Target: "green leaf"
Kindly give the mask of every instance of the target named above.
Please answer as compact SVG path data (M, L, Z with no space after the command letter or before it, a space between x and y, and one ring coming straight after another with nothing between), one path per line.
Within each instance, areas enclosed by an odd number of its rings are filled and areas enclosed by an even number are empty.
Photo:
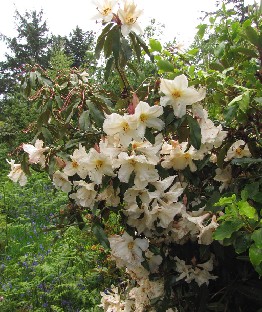
M240 201L237 203L240 215L245 216L250 219L258 220L258 217L256 209L252 206L246 201Z
M220 71L218 72L222 72L224 69L223 65L217 62L213 62L209 65L210 69Z
M51 133L47 128L43 127L41 129L42 135L43 133L44 138L46 141L46 143L51 144L52 144L53 140L52 134Z
M254 243L253 246L252 244L249 250L249 255L251 263L255 266L257 266L261 264L262 260L262 249L257 247Z
M169 62L170 61L164 60L159 60L157 63L157 65L159 69L160 70L164 72L174 72L174 65Z
M149 41L149 45L151 49L152 52L157 51L157 52L161 52L162 50L162 46L160 42L159 41L152 38L150 38Z
M101 111L99 110L95 104L90 101L86 101L90 112L90 114L95 123L98 128L102 128L103 124L105 118Z
M92 227L92 231L96 237L99 243L106 249L110 247L110 244L106 235L106 234L103 229L101 225L97 223L95 223Z
M236 195L234 194L230 197L224 197L220 198L218 202L213 205L217 206L226 206L226 205L234 203L236 200Z
M137 41L135 34L132 32L130 32L129 35L130 38L133 46L133 48L136 54L138 61L139 63L141 59L141 49Z
M257 32L253 27L249 26L248 25L245 29L246 34L249 41L254 45L259 48L261 48L262 47L262 43L260 42L258 33Z
M190 142L196 149L200 149L201 143L201 129L197 120L192 117L193 116L187 115L187 119L190 131L190 137L189 135L190 141Z
M252 235L251 237L254 241L257 248L262 248L262 228L258 228L260 229L255 230Z
M249 248L252 243L251 235L248 233L244 232L240 232L236 239L234 240L233 245L235 249L235 251L239 254L243 253L244 252Z
M221 148L217 157L217 164L220 169L223 169L224 167L224 160L227 153L232 144L232 142L230 141L228 142Z
M146 44L137 34L135 34L137 42L143 49L150 58L152 62L154 61L154 57L150 52L147 45Z
M207 24L201 24L197 26L198 30L197 34L200 40L202 39L208 26Z
M257 58L258 56L255 50L250 49L248 48L242 47L238 47L233 50L238 53L243 54L252 58Z
M262 158L255 159L253 158L244 157L242 158L236 158L231 161L231 163L236 165L249 164L253 164L260 163L262 162Z
M232 234L240 229L243 225L243 224L242 220L237 219L235 220L229 221L225 221L218 226L218 227L213 234L213 238L216 240L222 240L226 238L230 238Z
M90 129L91 123L90 119L90 115L89 111L83 111L79 119L79 126L80 130L86 131Z
M104 45L106 37L108 33L113 26L114 24L112 23L110 23L105 27L100 35L97 40L97 44L95 48L95 54L96 58L100 58L99 57Z
M105 81L107 81L110 75L112 68L112 67L114 63L114 58L112 57L110 58L109 58L106 64L104 77L105 79Z

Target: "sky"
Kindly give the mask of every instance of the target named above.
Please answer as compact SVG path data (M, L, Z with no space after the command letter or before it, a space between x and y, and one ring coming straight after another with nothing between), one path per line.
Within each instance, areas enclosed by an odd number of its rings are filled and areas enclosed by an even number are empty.
M101 29L100 24L96 24L96 21L92 19L96 12L95 6L91 0L75 0L71 1L61 0L6 0L1 3L0 33L10 37L15 37L16 34L14 17L16 8L22 16L26 10L29 11L35 10L39 11L43 8L44 18L47 22L50 32L55 35L67 35L78 26L85 31L89 30L93 30L99 33ZM144 12L141 18L141 27L149 25L150 19L155 18L158 23L165 24L164 41L172 40L175 36L178 42L187 46L193 39L196 32L195 27L200 23L199 19L202 15L201 11L211 11L215 10L215 6L216 0L134 0ZM4 44L0 41L0 60L3 60L6 49ZM246 3L250 4L254 3L254 0L245 0Z

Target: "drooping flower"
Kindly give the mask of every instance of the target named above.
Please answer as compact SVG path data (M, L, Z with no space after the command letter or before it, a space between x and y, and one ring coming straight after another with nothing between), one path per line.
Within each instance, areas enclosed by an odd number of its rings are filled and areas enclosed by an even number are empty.
M45 159L44 152L48 151L49 149L49 147L42 148L44 143L42 140L37 139L35 143L35 146L31 144L23 144L23 150L29 154L29 163L37 164L38 162L43 168L45 165Z
M222 182L222 184L219 188L220 192L224 191L223 190L228 188L232 179L232 167L229 165L222 169L218 168L214 171L216 172L216 176L214 178L215 181Z
M124 7L122 10L121 7L118 11L118 15L120 19L122 24L121 27L121 32L123 36L127 36L131 31L133 31L138 34L142 34L143 32L137 21L138 19L141 15L143 11L137 8L137 6L134 2L134 1L125 0L124 3Z
M10 161L7 160L7 161L11 166L11 170L9 174L7 175L13 182L17 182L22 186L24 186L27 182L27 177L22 169L21 164L15 164L15 160L10 159L12 160Z
M102 298L101 299L101 303L99 306L103 308L105 312L119 312L124 311L125 306L125 302L122 301L121 298L118 288L112 285L111 289L103 292L100 292Z
M100 20L101 18L103 21L104 22L109 22L112 20L113 16L113 10L117 3L117 0L93 0L93 2L96 6L96 8L98 12L93 18L94 19Z
M186 114L186 106L197 102L201 100L205 97L205 93L204 89L197 90L191 87L188 87L188 81L184 74L178 76L173 80L161 79L160 91L164 93L164 96L160 98L160 105L165 106L169 105L173 107L175 116L182 118L181 117Z

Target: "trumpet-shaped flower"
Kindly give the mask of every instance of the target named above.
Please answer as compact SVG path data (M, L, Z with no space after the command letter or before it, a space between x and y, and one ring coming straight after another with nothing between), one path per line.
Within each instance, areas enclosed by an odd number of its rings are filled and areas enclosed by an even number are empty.
M123 36L126 36L132 31L136 32L134 33L142 34L142 30L137 21L138 19L141 15L143 11L137 8L137 5L134 4L134 1L131 1L125 0L123 9L120 8L118 11L118 15L120 19L122 24L121 27L121 32Z
M68 176L74 176L72 175L77 174L83 179L85 179L87 175L87 169L86 165L83 161L87 156L87 154L84 147L80 144L79 145L79 149L76 149L70 157L71 159L71 161L66 161L66 165L64 169L64 173Z
M53 175L53 183L57 189L61 189L64 192L69 193L72 189L72 185L70 181L68 180L68 176L64 173L60 171L56 171Z
M141 264L144 260L142 253L144 251L149 248L149 244L147 239L135 238L137 239L135 239L126 232L121 236L117 235L115 235L109 238L110 245L111 249L111 253L114 258L118 258L123 265L126 266L129 264L132 266L141 265Z
M104 23L105 22L109 22L112 20L113 16L113 10L117 3L117 0L93 0L93 2L96 6L96 8L98 12L93 18L96 19L102 19Z
M27 182L27 178L23 170L22 169L21 164L15 164L15 161L11 159L11 161L6 160L11 166L11 170L9 174L7 175L13 182L17 182L22 186L24 186Z
M155 129L160 130L164 127L164 123L161 119L157 118L163 114L163 109L162 107L157 105L151 106L150 107L148 103L141 101L140 101L136 107L135 109L135 113L133 116L136 118L137 122L137 131L140 138L144 138L146 127Z
M43 143L45 143L41 140L37 139L35 143L35 146L30 144L23 144L23 150L29 154L29 163L33 163L35 164L40 163L40 164L43 168L45 165L45 157L43 153L49 150L49 147L47 147L43 148Z
M76 193L70 194L69 198L75 199L78 204L83 207L93 208L94 204L95 204L95 200L97 193L95 189L94 190L95 184L93 183L86 183L86 182L82 180L80 181L76 181L75 180L74 185L79 186L79 187Z
M111 158L107 155L101 152L99 153L96 149L92 148L91 148L85 160L85 162L88 172L88 174L91 180L97 184L101 184L102 183L102 179L104 175L110 176L114 176L115 175L112 168L112 162Z
M230 159L235 158L250 157L251 155L251 154L248 147L244 141L243 140L239 140L232 144L232 145L229 149L227 153L225 161L226 160L232 160Z
M128 183L131 173L134 172L135 176L134 183L136 187L141 189L147 186L148 183L157 181L159 177L158 172L155 168L154 164L151 164L144 155L129 155L125 152L121 152L118 157L116 164L118 167L121 166L118 172L118 177L121 182Z
M215 172L216 172L216 176L214 178L215 181L222 182L222 184L219 188L220 192L224 191L223 190L228 188L230 183L232 179L232 169L230 165L229 165L223 169L217 168Z
M188 81L185 75L181 75L176 77L173 81L165 79L161 79L160 91L164 93L164 96L160 98L160 105L165 106L169 105L173 107L175 116L180 117L186 114L186 106L197 102L201 100L205 97L205 93L204 89L197 90L191 87L188 87Z
M126 115L128 114L122 115L124 116L115 113L111 113L113 114L107 115L103 125L103 129L106 134L110 136L114 136L118 134L120 143L121 144L125 147L127 147L133 139L137 139L138 137L136 131L137 126L137 122L133 115Z

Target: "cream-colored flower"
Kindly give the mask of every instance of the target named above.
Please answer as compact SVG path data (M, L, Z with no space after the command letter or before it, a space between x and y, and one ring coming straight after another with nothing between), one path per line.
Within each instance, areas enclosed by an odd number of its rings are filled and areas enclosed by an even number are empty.
M224 191L223 190L228 188L232 180L232 167L229 165L222 169L218 168L214 171L216 172L216 176L214 178L215 181L222 182L222 184L219 188L220 192Z
M118 288L112 285L111 288L112 289L107 289L106 291L102 292L100 292L102 298L101 299L101 303L99 306L103 308L105 312L117 312L126 311L124 310L125 306L125 302L123 301L122 301Z
M98 12L94 17L93 15L93 19L99 20L102 19L104 23L105 22L109 22L112 20L113 16L113 10L117 3L117 0L94 0L92 1L96 6L96 8Z
M129 0L125 0L123 9L120 8L118 11L118 15L120 19L122 24L121 27L121 32L123 36L127 36L131 31L133 31L138 34L142 34L142 30L137 21L138 19L141 15L143 11L137 8L137 6L134 2L134 1Z
M150 163L144 155L131 155L129 156L126 152L120 153L116 162L116 166L121 166L118 172L118 177L121 182L128 183L130 178L131 173L134 172L135 176L134 183L136 187L142 189L147 186L148 183L157 181L159 177L158 172L154 165Z
M93 148L91 148L85 160L86 167L88 171L88 174L91 180L97 184L101 184L102 183L102 179L104 175L110 176L114 176L115 175L112 168L112 162L111 158L107 155L101 152L96 152L98 151Z
M141 101L140 101L136 107L135 109L135 113L133 116L136 118L137 122L137 131L138 135L142 140L144 137L146 128L152 128L158 130L162 130L164 126L164 122L161 119L157 118L163 114L163 109L162 107L157 105L151 106L150 107L148 103Z
M62 191L67 193L71 191L72 189L72 185L70 181L68 180L68 176L64 173L60 171L56 171L53 175L53 183L57 189L61 189Z
M232 145L229 149L226 156L225 160L228 161L234 158L251 157L251 154L247 145L243 140L239 140L232 144Z
M88 172L87 167L83 160L87 157L87 154L85 148L80 144L79 143L79 148L75 150L74 149L73 155L70 156L71 160L72 161L65 161L66 165L63 171L68 176L72 176L76 174L77 174L83 179L85 179L87 175Z
M197 169L196 165L194 164L193 159L199 159L199 150L197 154L197 151L191 146L187 151L187 142L184 142L178 145L177 145L170 149L170 154L163 157L163 160L161 164L163 168L167 168L168 169L173 168L176 170L184 170L188 165L192 172L196 171Z
M117 195L120 193L120 189L115 190L112 185L110 185L106 188L100 193L99 194L97 198L97 201L105 201L107 206L116 207L118 206L120 202L120 197Z
M141 264L144 260L142 253L144 251L148 248L149 244L147 239L135 238L135 239L126 232L121 236L117 235L112 236L108 239L110 243L111 253L114 258L118 258L123 265L123 266L127 266L129 265L134 266L141 265Z
M37 139L35 143L35 146L30 144L23 144L23 150L29 154L29 162L35 164L39 163L43 168L45 165L45 159L44 152L48 151L49 149L49 147L42 148L44 143L42 140Z
M94 189L95 185L94 183L86 183L86 182L82 180L80 181L75 181L74 184L75 185L79 187L76 192L77 193L70 194L69 198L75 199L78 204L83 207L93 208L94 204L95 204L95 200L97 193L98 192Z
M137 125L137 121L134 115L126 115L128 114L122 115L124 116L114 113L111 114L106 116L105 121L104 119L103 129L106 134L110 136L114 136L118 135L119 137L120 144L126 147L129 145L133 138L134 139L138 139L137 133L136 131Z
M11 166L11 170L9 174L7 175L12 181L17 183L17 182L22 186L24 186L27 182L27 177L22 169L21 164L15 164L15 161L11 159L11 161L6 160Z
M146 258L150 269L151 274L152 273L154 273L158 272L159 265L161 264L163 260L162 256L158 255L156 255L149 250L148 249L145 253Z
M169 105L173 107L175 116L181 117L186 114L186 106L197 102L201 100L205 97L205 90L201 89L198 91L192 87L188 87L188 81L185 75L181 74L183 75L178 76L173 80L161 79L160 90L165 95L160 98L160 105L165 106Z

